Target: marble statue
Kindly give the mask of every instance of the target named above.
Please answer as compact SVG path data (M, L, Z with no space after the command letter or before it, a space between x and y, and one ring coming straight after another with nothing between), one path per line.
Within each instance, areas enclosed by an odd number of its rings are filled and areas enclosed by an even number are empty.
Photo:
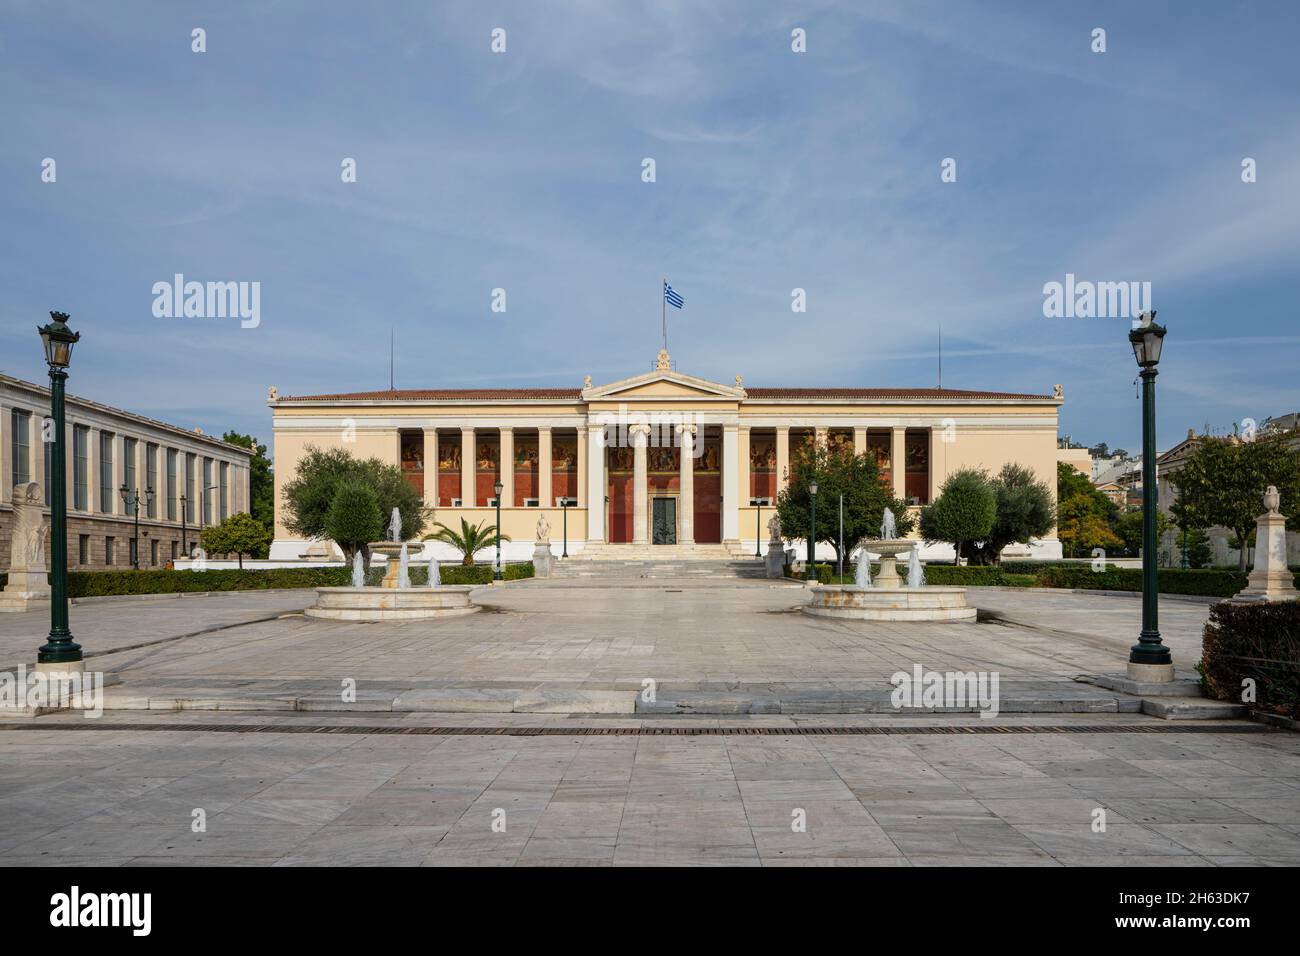
M11 538L11 568L18 570L36 570L45 571L44 530L41 486L34 481L14 487L13 494L14 526Z
M545 514L539 516L536 527L535 540L539 543L549 543L550 539L549 537L550 527Z
M268 388L267 402L274 402L278 400L278 390L276 386L273 385Z
M1053 387L1053 397L1061 401L1064 397L1062 384L1055 384Z
M781 524L779 515L774 513L768 523L768 527L770 536L769 540L773 542L777 542L781 541Z

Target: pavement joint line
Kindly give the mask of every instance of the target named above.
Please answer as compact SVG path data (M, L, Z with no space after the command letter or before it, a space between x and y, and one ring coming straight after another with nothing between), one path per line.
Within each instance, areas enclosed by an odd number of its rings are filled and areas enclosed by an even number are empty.
M279 611L271 615L243 621L209 626L195 631L132 644L100 651L83 651L83 659L105 656L159 645L189 638L255 624L270 622L284 617L301 616L301 612L289 612ZM0 666L0 671L17 671L17 665L6 668Z
M0 725L0 731L48 731L153 732L157 731L231 733L450 736L876 736L1076 734L1268 734L1278 731L1262 723L1115 725L957 725L889 727L885 726L703 727L673 727L457 726L417 726L326 724L197 724L187 723L115 724L96 722L85 724L69 723Z

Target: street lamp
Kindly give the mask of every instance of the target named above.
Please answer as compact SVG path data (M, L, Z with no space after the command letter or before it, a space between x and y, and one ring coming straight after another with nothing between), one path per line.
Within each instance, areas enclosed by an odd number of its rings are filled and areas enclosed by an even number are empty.
M494 577L497 581L502 580L501 537L501 497L503 490L503 482L498 478L494 485L496 508L496 525L495 529L496 547L496 553Z
M139 516L141 497L138 487L130 490L124 482L119 488L119 492L124 505L127 509L133 509L134 521L131 558L133 570L139 570ZM154 490L150 487L145 489L145 499L147 503L152 503L154 496Z
M751 505L757 505L756 520L756 549L755 556L761 558L762 554L761 549L761 531L762 527L761 518L761 511L763 499L761 497L751 499Z
M567 547L567 512L569 505L569 499L567 495L560 499L561 503L563 524L563 549L562 558L568 558Z
M815 532L816 510L816 500L818 485L815 479L809 483L810 501L810 524L808 540L808 575L805 580L816 580L815 561L815 546L816 536Z
M52 452L50 462L51 553L52 579L51 610L51 627L47 642L38 649L38 670L44 665L71 665L65 669L81 671L82 649L74 640L68 626L67 595L67 521L66 506L65 383L73 347L80 337L66 326L67 314L51 311L51 323L37 329L43 341L45 356L49 369L51 409L54 428Z
M1128 669L1130 678L1152 681L1173 680L1173 667L1170 651L1162 642L1158 627L1158 570L1156 560L1156 454L1155 389L1156 367L1160 359L1166 328L1155 323L1155 309L1140 315L1139 324L1130 331L1129 337L1143 384L1143 538L1142 559L1143 581L1142 627L1138 643L1131 648Z

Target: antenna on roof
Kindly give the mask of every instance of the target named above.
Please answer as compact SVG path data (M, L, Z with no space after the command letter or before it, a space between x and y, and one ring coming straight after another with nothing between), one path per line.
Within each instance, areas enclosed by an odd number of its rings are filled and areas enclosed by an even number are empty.
M395 391L394 377L395 367L395 335L394 330L390 326L390 391Z
M942 390L942 326L939 322L938 331L938 388Z

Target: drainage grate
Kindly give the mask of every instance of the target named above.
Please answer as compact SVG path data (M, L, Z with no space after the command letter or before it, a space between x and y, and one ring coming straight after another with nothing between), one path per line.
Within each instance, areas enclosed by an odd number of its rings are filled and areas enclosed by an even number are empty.
M1134 725L1036 725L884 726L837 727L807 726L783 727L482 727L370 725L237 724L108 724L97 722L87 724L61 723L43 724L37 723L0 726L0 731L44 730L137 732L144 731L298 734L476 736L865 736L1080 734L1170 734L1267 733L1271 729L1261 724L1190 725L1168 724Z

